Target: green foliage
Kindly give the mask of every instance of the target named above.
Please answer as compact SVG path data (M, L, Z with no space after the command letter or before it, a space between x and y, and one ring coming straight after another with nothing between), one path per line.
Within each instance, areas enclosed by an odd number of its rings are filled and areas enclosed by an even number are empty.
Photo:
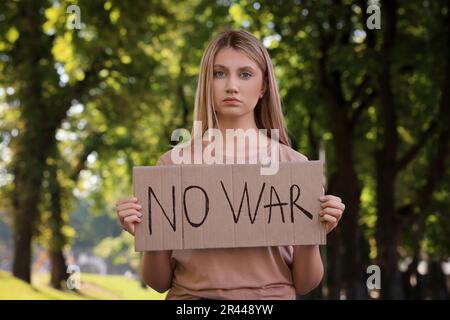
M140 255L134 251L134 238L127 233L123 231L119 237L107 237L102 240L94 249L94 254L98 256L106 259L110 259L113 263L118 265L123 264L131 266L138 274L139 272L139 263Z
M56 164L64 225L61 229L66 241L65 246L94 247L97 255L137 269L139 256L133 252L133 239L121 231L116 218L115 201L132 194L132 167L138 165L153 165L161 154L170 148L170 133L177 127L190 128L200 60L208 41L223 27L243 28L255 34L268 49L274 64L289 132L296 148L311 159L317 158L319 140L323 142L326 153L328 180L337 170L337 142L332 129L338 119L331 118L329 103L322 90L320 68L324 44L328 47L327 74L340 76L342 95L350 114L366 103L355 125L353 134L355 170L362 190L359 225L370 248L369 259L375 259L377 250L375 239L377 208L375 157L383 142L384 130L377 125L382 116L377 107L381 103L375 80L381 69L380 45L381 31L374 31L375 46L369 44L360 2L348 1L335 2L297 1L118 1L63 0L32 2L41 35L34 40L39 51L26 47L31 33L26 32L23 1L2 1L0 7L0 211L7 213L1 222L11 224L14 189L14 168L20 164L35 168L24 158L15 158L27 143L22 137L32 131L43 146L52 145L45 159L40 208L39 243L48 244L52 238L48 167ZM441 118L438 110L448 53L447 33L442 30L448 15L448 5L435 1L409 2L399 3L396 45L392 53L392 84L398 118L399 155L403 155L420 140L421 133ZM446 231L450 229L448 168L425 208L416 192L427 183L439 133L433 132L413 161L396 177L396 208L412 205L415 213L424 223L424 231L420 238L421 249L430 256L443 257L449 256L450 244ZM68 29L66 7L76 3L81 9L82 30ZM401 246L409 254L413 254L415 227L401 229ZM29 95L30 78L37 79L39 90L37 96ZM367 78L367 85L358 97L352 98L358 87ZM54 128L54 134L44 138L41 131L49 127ZM35 158L30 150L30 162ZM37 76L29 76L32 69Z

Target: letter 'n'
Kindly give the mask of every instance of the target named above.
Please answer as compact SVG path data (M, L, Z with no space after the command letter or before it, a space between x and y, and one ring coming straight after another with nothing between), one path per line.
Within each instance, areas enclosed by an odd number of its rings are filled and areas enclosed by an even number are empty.
M148 217L149 223L148 221L149 233L151 236L152 232L152 194L162 211L167 220L172 228L175 233L176 231L176 225L175 204L175 186L172 186L172 194L173 216L173 222L170 220L166 213L166 212L158 199L155 194L151 186L148 189Z

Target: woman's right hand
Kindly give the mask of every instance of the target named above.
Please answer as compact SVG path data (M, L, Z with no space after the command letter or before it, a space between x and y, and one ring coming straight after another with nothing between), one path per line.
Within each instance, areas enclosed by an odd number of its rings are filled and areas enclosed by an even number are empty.
M138 203L138 199L135 197L129 197L124 199L117 201L116 206L116 211L121 225L123 229L133 235L135 234L135 228L136 224L141 222L142 213L140 211L143 207Z

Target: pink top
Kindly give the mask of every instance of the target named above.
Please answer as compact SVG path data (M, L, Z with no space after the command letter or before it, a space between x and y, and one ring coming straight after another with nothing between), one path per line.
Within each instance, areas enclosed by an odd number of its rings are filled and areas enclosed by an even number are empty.
M293 258L293 246L274 246L268 247L222 248L173 250L171 258L174 269L174 275L172 281L172 286L165 299L199 299L203 298L212 299L295 299L295 290L292 277L291 269ZM305 156L287 146L280 144L279 162L309 161ZM172 150L162 155L156 165L173 165L170 154Z

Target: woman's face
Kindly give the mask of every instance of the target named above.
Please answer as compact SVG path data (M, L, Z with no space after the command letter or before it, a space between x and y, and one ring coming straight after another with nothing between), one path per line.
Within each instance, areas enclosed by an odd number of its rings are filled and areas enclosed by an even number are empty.
M216 55L214 60L213 79L213 94L215 107L218 117L241 117L252 113L257 103L264 91L264 84L262 72L255 62L243 53L232 48L222 48Z

